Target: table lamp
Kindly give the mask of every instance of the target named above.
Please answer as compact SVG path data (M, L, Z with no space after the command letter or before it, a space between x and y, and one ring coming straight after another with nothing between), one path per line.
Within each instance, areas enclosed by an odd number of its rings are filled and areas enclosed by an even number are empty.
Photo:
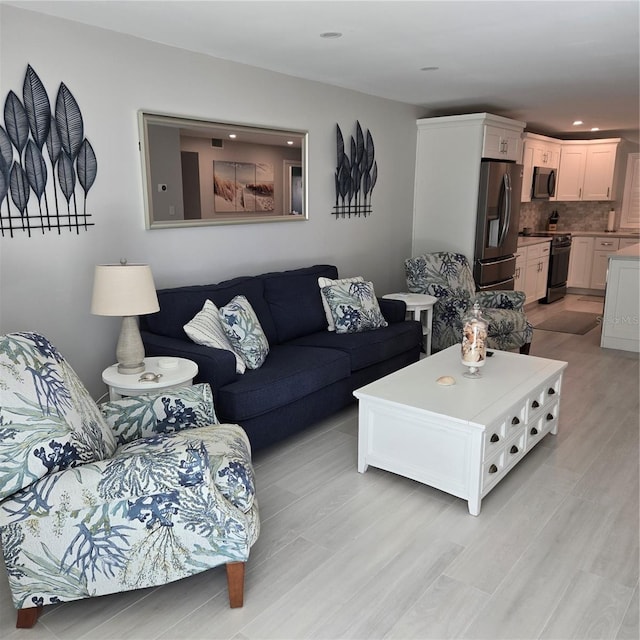
M116 349L116 355L118 363L118 372L124 374L134 374L144 371L144 347L140 334L136 316L159 311L159 305L150 265L136 264L127 264L125 259L118 264L97 265L95 269L91 314L109 316L123 316L122 326Z

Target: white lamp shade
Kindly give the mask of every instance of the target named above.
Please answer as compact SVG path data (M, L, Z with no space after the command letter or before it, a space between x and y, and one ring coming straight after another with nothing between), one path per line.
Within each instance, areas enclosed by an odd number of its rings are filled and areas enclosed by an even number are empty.
M152 273L149 265L134 264L114 265L97 265L95 269L93 293L91 308L91 313L96 315L111 316L135 316L160 311Z

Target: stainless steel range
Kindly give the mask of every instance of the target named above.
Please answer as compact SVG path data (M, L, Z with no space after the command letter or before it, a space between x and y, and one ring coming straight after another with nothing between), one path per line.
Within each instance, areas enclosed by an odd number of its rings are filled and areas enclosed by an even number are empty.
M548 304L557 300L561 299L566 295L570 253L572 240L570 233L543 233L530 234L537 237L543 237L552 236L546 296L538 301L542 304Z

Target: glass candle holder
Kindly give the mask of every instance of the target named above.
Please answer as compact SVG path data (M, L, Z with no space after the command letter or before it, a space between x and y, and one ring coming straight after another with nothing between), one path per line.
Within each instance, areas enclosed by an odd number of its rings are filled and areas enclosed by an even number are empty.
M487 329L488 325L482 316L480 307L478 302L476 301L473 306L471 313L463 319L463 332L461 348L461 361L464 366L469 368L463 375L468 378L481 378L480 369L485 364L487 348L486 345L488 332Z

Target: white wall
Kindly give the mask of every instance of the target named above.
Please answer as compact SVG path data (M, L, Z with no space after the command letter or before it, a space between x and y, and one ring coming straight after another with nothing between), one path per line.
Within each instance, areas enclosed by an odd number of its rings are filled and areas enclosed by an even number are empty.
M318 263L336 263L342 276L361 274L373 280L378 294L404 289L403 259L410 255L417 108L216 59L0 4L0 98L3 102L11 89L21 96L26 64L31 64L54 102L60 81L64 82L76 99L83 114L86 135L98 156L98 176L87 201L96 225L86 231L7 236L0 240L0 332L35 329L47 335L61 350L96 397L104 392L99 372L113 361L120 320L93 316L89 312L94 264L127 258L132 262L148 262L152 267L157 288L186 284L214 282L230 277ZM138 145L137 114L139 109L309 131L309 222L291 224L285 223L145 231L142 184ZM346 139L354 132L356 119L373 133L379 176L373 198L373 215L366 218L336 219L330 214L334 203L335 127L339 122Z

